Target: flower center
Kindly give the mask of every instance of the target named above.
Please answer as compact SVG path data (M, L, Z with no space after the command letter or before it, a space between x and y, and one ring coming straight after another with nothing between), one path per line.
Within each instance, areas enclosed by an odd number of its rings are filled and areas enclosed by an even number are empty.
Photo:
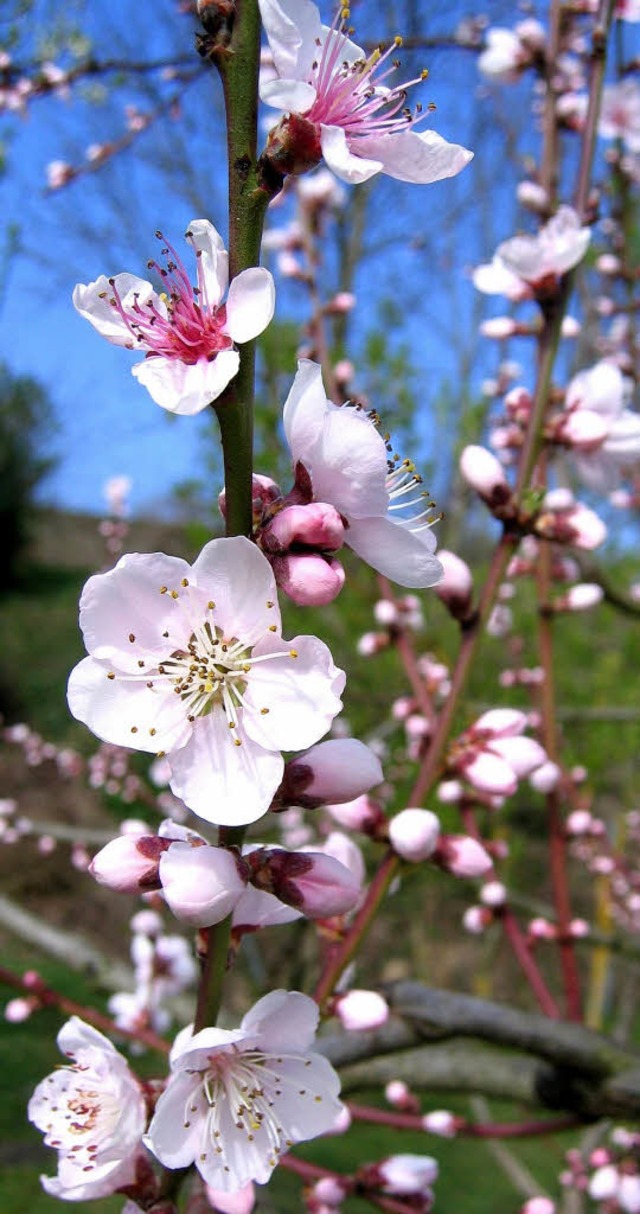
M151 259L147 267L155 270L163 281L164 293L142 302L138 293L133 294L133 303L124 304L113 278L109 280L113 294L109 302L125 323L132 337L131 348L142 346L150 357L154 355L178 359L187 364L194 364L203 359L210 361L222 350L232 348L233 342L226 332L226 309L224 305L217 306L209 300L205 273L202 267L202 251L196 249L197 285L193 288L183 264L172 246L166 241L161 251L165 261L165 266ZM193 234L187 231L186 239L193 244ZM157 239L164 241L162 233L156 232Z
M318 39L319 55L312 65L309 82L316 90L317 96L305 116L312 123L343 127L348 137L391 135L408 131L424 117L421 103L417 104L413 114L406 104L407 90L427 78L426 69L418 77L391 88L382 82L401 66L396 59L387 65L388 58L403 44L399 36L385 52L378 48L367 58L349 61L344 58L344 43L351 31L345 26L350 17L349 8L341 7L323 41Z

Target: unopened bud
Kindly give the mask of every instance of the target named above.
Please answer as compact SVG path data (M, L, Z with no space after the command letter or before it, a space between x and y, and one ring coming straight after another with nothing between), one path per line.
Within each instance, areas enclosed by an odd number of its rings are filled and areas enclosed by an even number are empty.
M530 774L529 778L529 782L532 788L539 793L546 794L552 791L557 786L562 774L561 769L555 762L548 760Z
M278 793L278 800L285 804L294 804L307 808L315 808L321 805L348 803L360 800L362 794L383 781L383 771L379 760L372 750L359 740L351 738L338 738L319 743L286 764L283 782Z
M281 901L299 910L309 918L328 918L344 914L353 908L361 894L361 883L353 872L338 860L322 852L290 852L283 849L266 849L258 848L247 857L252 872L251 881L259 889L274 894Z
M506 503L511 498L511 492L502 467L496 457L487 449L478 445L471 444L464 448L460 458L460 470L467 483L489 504L493 506Z
M435 1159L427 1156L408 1154L399 1154L386 1159L376 1166L382 1182L382 1187L385 1192L399 1196L410 1196L423 1194L438 1177L438 1165Z
M473 581L471 572L467 564L455 554L446 550L439 550L438 557L444 571L444 576L435 588L436 594L449 608L455 618L461 618L468 613L473 589Z
M571 587L563 598L562 603L565 609L574 611L587 610L596 606L604 599L604 592L601 586L595 583L581 583Z
M422 1117L422 1126L425 1131L444 1138L452 1138L456 1136L458 1125L458 1119L449 1110L433 1110Z
M193 846L184 842L174 842L160 860L159 874L165 899L175 917L199 928L209 927L221 921L231 914L245 889L248 877L248 867L234 851L211 846Z
M428 859L436 849L440 834L440 824L437 816L428 810L419 808L408 808L395 815L389 822L389 840L395 852L405 861L417 863Z
M483 904L491 909L496 909L503 906L506 902L507 894L506 887L500 881L492 881L483 885L480 891L480 899Z
M333 601L343 588L345 580L344 569L337 560L324 557L316 553L306 554L290 554L274 557L271 561L277 584L296 604L303 606L324 606Z
M333 1009L334 1013L339 1019L342 1025L347 1031L370 1030L377 1028L386 1022L389 1016L389 1008L383 997L374 990L353 990L336 997Z
M337 551L344 544L344 527L341 516L333 506L322 502L313 502L306 505L290 505L275 514L261 535L261 544L266 554L283 554L296 546L327 552Z
M526 1201L522 1207L520 1214L555 1214L556 1208L554 1202L548 1198L541 1196L535 1196Z
M460 835L442 835L437 848L432 857L441 867L456 877L465 878L473 878L485 876L492 868L492 862L491 858L483 846L470 836Z
M154 835L128 834L115 838L99 851L89 865L89 871L97 882L119 892L136 894L160 888L159 871L159 863L162 855L170 845L170 841Z

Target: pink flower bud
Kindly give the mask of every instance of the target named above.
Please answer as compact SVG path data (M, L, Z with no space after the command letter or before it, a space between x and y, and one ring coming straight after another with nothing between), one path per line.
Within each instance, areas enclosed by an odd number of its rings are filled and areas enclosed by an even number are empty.
M603 600L604 592L600 585L593 583L582 583L572 586L562 600L562 603L566 610L578 611L583 610L587 610L597 605Z
M465 878L473 878L485 876L492 868L492 862L491 858L483 846L470 836L460 835L442 835L433 858L446 870L456 877Z
M193 846L185 842L174 842L160 859L159 874L165 899L175 917L199 928L212 926L230 915L245 889L248 877L247 866L234 851L211 846Z
M365 794L349 802L338 804L327 804L325 808L333 820L344 828L370 834L385 821L385 817L377 803Z
M268 554L282 554L288 552L294 545L329 552L337 551L344 543L344 526L340 515L334 506L319 502L313 502L307 505L290 505L275 514L263 532L261 538L264 551Z
M559 765L550 760L548 760L532 772L529 778L529 782L532 788L536 791L543 794L551 792L557 785L561 777L562 772Z
M250 1182L242 1188L232 1193L222 1191L207 1185L206 1190L207 1196L211 1206L218 1214L250 1214L255 1205L255 1192L253 1183Z
M456 1136L457 1130L457 1119L449 1110L433 1110L422 1117L422 1126L425 1131L445 1138L452 1138Z
M346 1196L346 1188L337 1177L323 1177L314 1183L312 1191L314 1198L329 1207L335 1207L339 1206Z
M437 792L438 800L443 804L454 804L460 801L464 794L463 784L459 780L451 779L450 780L442 781L438 787Z
M293 803L310 809L327 803L338 804L360 800L362 794L383 781L383 771L379 760L372 750L359 740L351 738L338 738L319 743L287 764L281 790L283 803Z
M597 1201L602 1201L616 1198L620 1179L617 1167L611 1164L598 1169L594 1173L589 1181L588 1191L591 1198Z
M565 827L568 834L574 836L584 835L590 832L593 820L591 813L585 810L576 810L569 814L566 820Z
M387 1102L396 1108L405 1111L411 1111L415 1106L415 1098L411 1092L406 1082L399 1080L390 1080L385 1087L384 1092Z
M438 550L438 558L444 570L444 576L435 588L436 593L449 608L454 617L458 618L467 613L470 605L473 588L473 581L471 572L467 564L455 554L447 550Z
M270 477L258 474L252 474L252 497L254 514L258 519L271 506L283 496L280 486ZM223 517L226 518L226 495L224 489L218 496L218 506Z
M479 791L508 797L517 791L518 780L509 763L498 755L482 749L474 755L462 757L460 761L465 778Z
M593 410L585 408L580 408L561 416L557 421L553 433L554 437L579 451L592 451L598 448L608 436L610 428L610 424L605 417Z
M160 889L159 864L162 854L170 845L169 841L154 835L126 834L112 840L98 852L89 865L89 871L96 881L118 892L139 894L144 891Z
M468 908L464 913L462 922L465 930L474 935L480 935L492 920L491 912L485 908L475 905Z
M577 337L581 330L581 323L573 316L568 315L563 318L561 326L561 334L563 338L570 339Z
M521 205L537 213L544 213L548 206L549 200L547 191L542 186L537 183L532 181L525 180L518 183L516 191L517 198Z
M342 590L345 580L344 569L338 561L315 553L305 554L291 554L274 557L271 561L277 584L296 604L303 606L324 606L333 601Z
M548 1198L540 1196L536 1196L528 1200L521 1208L521 1214L555 1214L555 1203Z
M466 482L486 501L492 503L499 502L504 503L510 498L511 494L502 466L493 454L485 448L478 445L469 445L463 449L460 459L460 470Z
M396 625L398 622L398 610L395 604L387 599L383 599L376 602L374 606L374 617L377 623L382 626L389 627Z
M408 1154L400 1154L387 1158L378 1165L378 1170L384 1191L388 1193L400 1196L408 1196L422 1194L431 1186L438 1176L438 1163L432 1158L427 1156Z
M557 932L555 926L545 919L541 917L537 917L530 921L528 928L528 933L531 938L535 940L545 940L549 941L557 939Z
M515 334L517 328L516 323L511 317L504 316L487 319L479 325L479 330L482 336L498 340L505 340L511 337Z
M389 840L396 853L406 861L417 863L428 859L433 853L437 845L440 834L440 824L438 818L431 811L419 808L407 808L396 815L389 821Z
M576 939L581 939L590 935L590 926L586 920L577 918L569 923L568 931L571 936Z
M28 998L16 997L8 1002L5 1006L4 1011L4 1016L8 1023L16 1024L25 1022L31 1015L38 1003Z
M492 881L483 885L480 891L480 899L483 904L491 909L497 909L505 904L507 897L506 887L500 881Z
M347 993L336 997L334 1008L334 1013L339 1019L342 1025L347 1031L370 1030L377 1028L386 1022L389 1016L389 1008L383 997L373 990L352 990Z
M299 852L289 852L283 849L266 849L258 848L247 857L252 872L251 881L261 890L272 893L281 901L296 908L309 918L327 918L344 914L353 908L361 894L361 883L351 870L334 857L318 851Z

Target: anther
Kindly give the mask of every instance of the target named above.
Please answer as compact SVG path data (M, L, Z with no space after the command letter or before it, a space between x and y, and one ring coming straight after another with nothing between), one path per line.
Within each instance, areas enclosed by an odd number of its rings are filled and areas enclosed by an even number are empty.
M134 634L130 633L128 637L128 639L130 643L134 643L136 638Z

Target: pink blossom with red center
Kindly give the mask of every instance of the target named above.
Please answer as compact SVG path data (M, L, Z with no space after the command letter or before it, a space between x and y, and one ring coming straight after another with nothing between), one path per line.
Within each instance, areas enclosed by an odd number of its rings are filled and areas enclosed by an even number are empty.
M284 153L290 163L284 172L301 171L318 163L322 157L337 176L351 183L359 183L382 171L397 179L417 183L428 183L458 174L473 156L466 148L450 144L432 130L417 132L414 127L425 119L419 104L411 115L406 106L407 90L424 79L425 73L392 88L387 81L398 65L389 60L403 41L397 37L387 51L376 50L369 56L348 37L348 10L341 5L331 27L322 24L318 7L309 0L259 0L261 16L278 76L261 84L261 100L288 113L270 135L268 151L276 161Z
M218 232L208 220L193 220L185 234L196 255L197 281L194 287L175 249L166 241L163 250L164 266L153 260L148 265L159 274L164 290L158 295L149 282L128 273L100 277L90 284L77 284L73 294L74 306L110 343L145 352L146 358L131 369L134 375L145 386L156 403L173 413L193 415L217 399L239 370L239 356L235 343L243 344L262 333L273 317L275 294L272 276L265 268L253 267L240 272L228 285L228 256Z

